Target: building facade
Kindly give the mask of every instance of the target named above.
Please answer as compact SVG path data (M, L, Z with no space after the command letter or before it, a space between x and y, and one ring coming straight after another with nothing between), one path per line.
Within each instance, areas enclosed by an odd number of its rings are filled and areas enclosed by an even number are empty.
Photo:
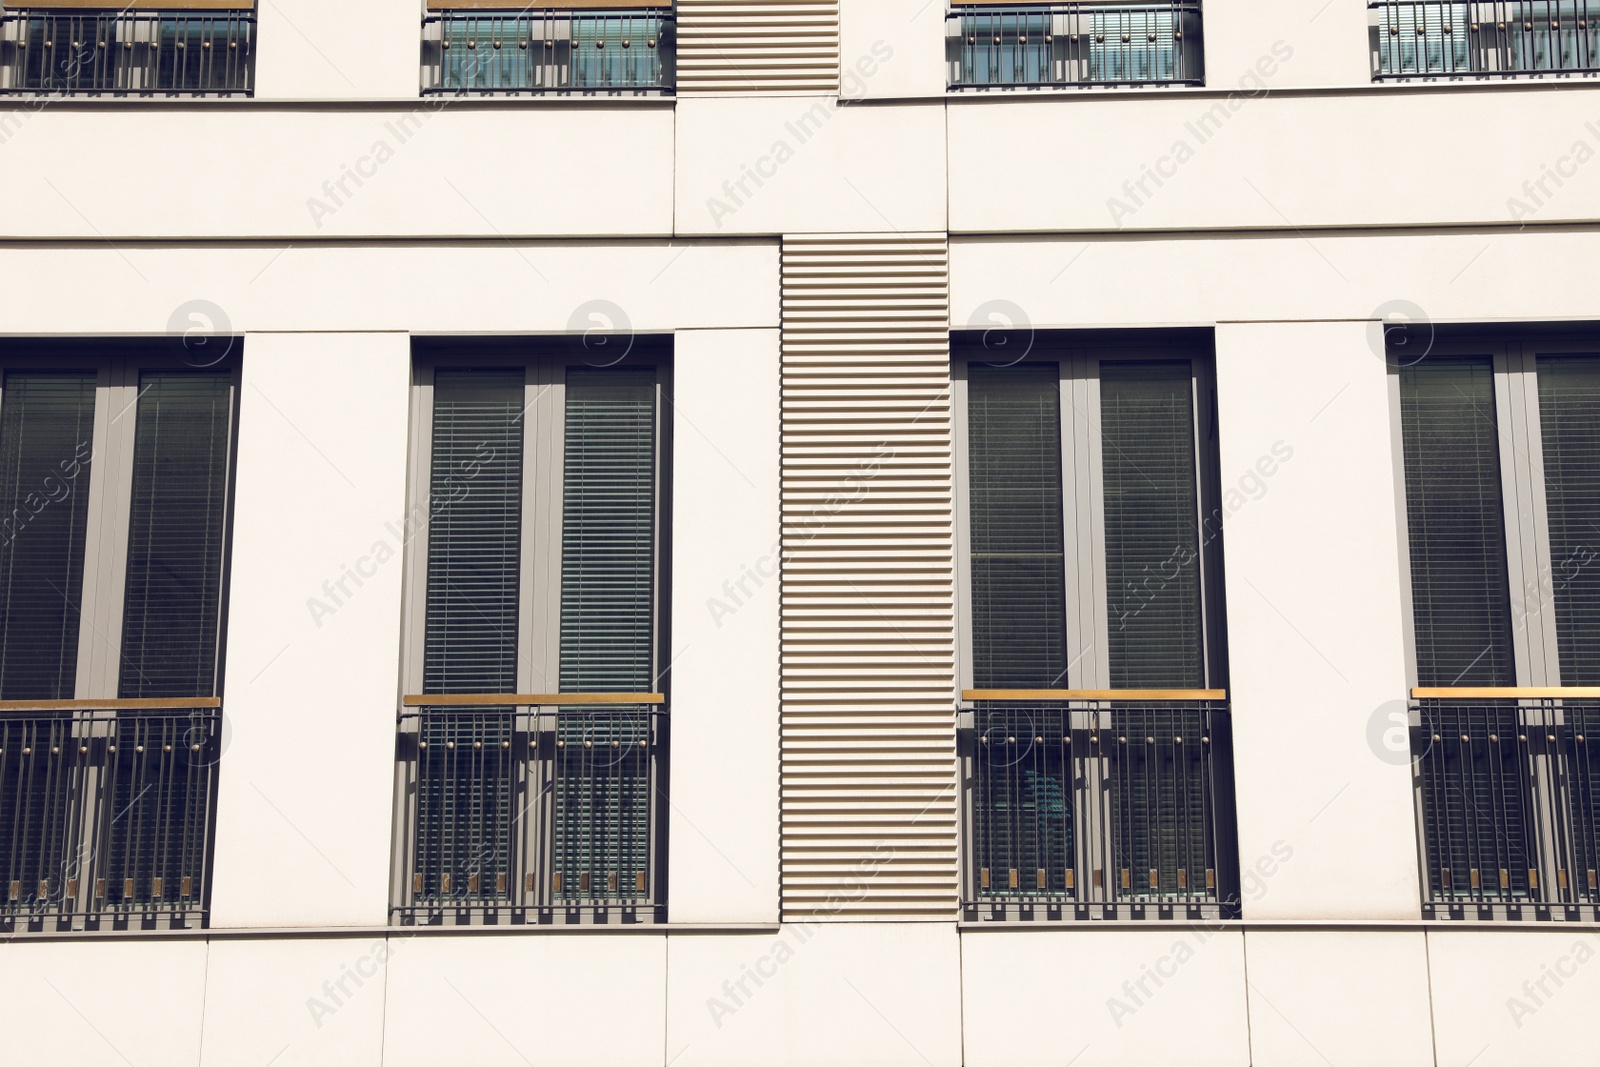
M946 5L915 0L680 0L676 7L206 0L123 10L63 0L0 12L0 585L0 1043L16 1063L790 1065L1515 1065L1589 1057L1600 1043L1600 760L1589 739L1600 724L1600 571L1600 304L1589 265L1600 215L1600 7L1583 0L1254 0Z

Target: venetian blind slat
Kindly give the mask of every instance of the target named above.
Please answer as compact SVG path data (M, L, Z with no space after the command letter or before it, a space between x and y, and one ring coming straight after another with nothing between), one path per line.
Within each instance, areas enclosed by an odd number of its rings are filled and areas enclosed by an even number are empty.
M942 235L786 236L783 249L782 903L785 917L837 919L947 918L955 912L957 894L953 531L946 238ZM826 277L823 289L803 282Z

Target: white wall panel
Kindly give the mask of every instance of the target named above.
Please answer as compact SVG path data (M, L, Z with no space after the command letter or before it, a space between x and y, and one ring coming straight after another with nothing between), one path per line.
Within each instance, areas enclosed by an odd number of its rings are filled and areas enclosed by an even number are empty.
M472 1064L484 1067L527 1067L532 1064L568 1067L635 1067L664 1064L666 938L649 934L583 935L535 934L519 936L396 937L391 940L383 1061L386 1067L438 1067L442 1064Z
M668 958L667 1062L679 1067L830 1067L869 1063L878 1067L954 1067L961 1063L959 947L953 924L907 923L879 924L790 923L776 933L671 937Z
M945 227L944 112L938 105L840 105L836 97L684 99L677 106L676 230L683 235L717 235L906 230L941 230Z
M195 299L215 303L232 331L403 331L445 333L580 332L591 328L662 332L685 328L775 328L779 325L778 243L747 240L732 242L549 243L497 241L450 245L271 245L113 248L101 243L43 249L0 248L0 266L9 280L0 295L0 332L20 334L150 334L168 331L175 310Z
M202 1062L208 1067L260 1067L274 1062L298 1067L376 1067L381 1061L385 996L385 973L390 947L383 936L358 939L219 940L211 945L206 973L205 1020Z
M1208 1067L1250 1064L1242 934L1237 931L1171 928L1144 930L1036 930L964 932L961 939L965 1067L1031 1067L1042 1064L1070 1064L1074 1067Z
M1365 323L1220 325L1216 339L1230 692L1245 917L1250 918L1416 918L1420 908L1409 760L1404 753L1373 748L1370 723L1407 696L1395 493L1399 470L1391 447L1387 365L1369 346Z
M1426 942L1422 931L1251 931L1244 935L1249 981L1252 1064L1256 1067L1324 1067L1328 1064L1359 1064L1389 1067L1432 1067L1434 1060Z
M1600 931L1551 928L1539 931L1434 931L1428 935L1438 1067L1515 1067L1591 1057L1600 1043L1600 954Z
M190 106L88 105L76 102L25 113L4 144L9 194L0 205L0 235L91 239L418 236L670 235L672 228L672 110L659 104L523 103L432 98L385 107L331 110L204 102ZM95 145L94 157L115 160L115 181L100 166L83 166L85 145Z
M291 99L320 98L406 98L418 95L421 22L421 4L383 0L342 0L337 5L318 0L260 0L258 6L258 35L255 95L260 98Z
M1600 149L1600 132L1587 93L1553 90L1403 92L1377 87L1353 94L1289 95L1270 91L1287 84L1295 65L1286 41L1276 57L1280 71L1247 94L1232 71L1217 71L1217 86L1229 93L1097 96L1080 92L1055 103L1044 97L967 96L949 105L950 228L953 232L1072 231L1465 224L1521 221L1508 207L1509 198L1528 198L1522 183L1543 178L1542 166L1562 162L1562 186L1549 182L1534 218L1542 222L1591 219L1600 214L1600 167L1588 165ZM1492 152L1461 132L1468 130L1495 130ZM1404 150L1385 149L1385 131L1406 130Z
M673 371L671 710L672 730L668 908L672 922L776 922L778 917L779 821L779 335L777 330L684 331L676 335Z
M1235 0L1231 3L1202 6L1207 86L1227 90L1239 88L1254 89L1263 83L1274 88L1324 86L1353 87L1371 85L1366 4L1324 0ZM1278 63L1279 70L1273 72L1274 61L1279 60L1272 47L1282 42L1292 54L1290 59Z
M274 334L245 338L223 708L229 727L221 764L212 906L214 927L381 925L387 921L395 721L397 697L410 352L405 335Z
M942 97L948 89L944 47L945 5L921 0L840 0L841 38L841 94L849 100L900 97Z
M7 1064L70 1064L74 1067L120 1067L154 1065L182 1067L199 1063L207 946L202 942L133 943L85 940L65 943L13 943L0 945L0 1047Z
M1176 235L1134 238L1000 237L951 240L952 324L993 326L991 300L1014 303L1033 327L1187 325L1243 320L1375 319L1377 310L1397 299L1415 304L1435 323L1594 318L1595 308L1586 277L1569 266L1600 256L1600 233L1579 231L1528 230L1520 232L1294 234L1290 232L1219 237ZM1280 383L1287 390L1300 388L1297 378Z

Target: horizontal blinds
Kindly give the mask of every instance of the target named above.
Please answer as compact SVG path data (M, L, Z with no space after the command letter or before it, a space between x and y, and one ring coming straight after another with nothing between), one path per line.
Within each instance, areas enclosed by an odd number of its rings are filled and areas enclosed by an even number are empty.
M1205 684L1192 379L1190 363L1107 363L1101 365L1102 460L1110 680L1113 688L1197 688Z
M560 680L563 692L653 692L655 492L655 373L653 368L604 369L576 368L567 371L563 486Z
M681 0L677 5L678 31L678 91L685 93L750 93L783 91L840 92L838 3L807 0Z
M645 692L654 691L656 442L655 370L648 368L572 368L567 371L563 455L560 676L562 692ZM557 898L574 899L637 894L639 874L648 870L650 849L649 719L637 709L588 710L568 707L560 714L554 785L553 870L559 874Z
M942 235L785 236L782 249L782 909L787 917L911 919L950 917L957 901L953 517L947 239Z
M1506 686L1515 684L1493 374L1489 358L1464 360L1430 360L1400 371L1400 384L1409 552L1419 686Z
M1060 383L1058 365L1051 363L996 368L972 363L968 370L969 525L972 598L973 687L977 688L1064 688L1068 663L1064 595Z
M1551 563L1550 589L1555 611L1562 685L1573 686L1600 685L1600 356L1539 358L1537 366Z
M439 369L434 374L424 654L424 691L431 693L511 693L516 691L520 546L522 513L524 373L523 369Z
M92 452L96 377L94 373L7 373L0 399L0 580L0 699L65 699L75 697L81 598Z
M137 405L119 690L121 698L214 696L215 692L232 425L232 385L229 373L143 373Z

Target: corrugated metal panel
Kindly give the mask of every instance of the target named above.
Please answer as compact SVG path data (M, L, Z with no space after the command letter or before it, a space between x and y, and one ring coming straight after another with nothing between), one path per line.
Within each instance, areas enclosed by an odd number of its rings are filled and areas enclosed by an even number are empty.
M786 918L897 919L952 917L957 899L954 600L951 397L949 379L948 244L941 235L786 237L783 248L783 332L782 471L784 540L782 671L783 910Z
M679 93L746 93L796 91L835 93L840 89L838 3L799 0L682 0L677 4L678 36L677 40L678 86Z

